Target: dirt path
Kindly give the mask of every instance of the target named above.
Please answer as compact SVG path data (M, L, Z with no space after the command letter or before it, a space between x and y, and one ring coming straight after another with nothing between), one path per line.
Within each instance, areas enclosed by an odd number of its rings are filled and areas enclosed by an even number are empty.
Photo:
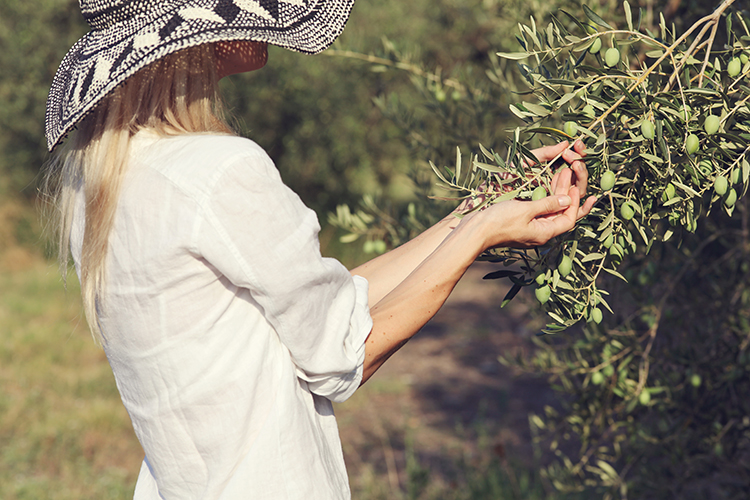
M523 461L530 459L532 450L528 424L528 412L539 412L552 401L552 393L544 381L516 377L496 360L500 354L531 345L529 338L535 333L526 323L524 302L518 298L504 309L498 308L507 288L496 281L482 281L482 276L497 267L487 264L474 264L444 307L422 331L400 351L354 396L336 409L342 440L355 498L378 498L377 490L383 498L397 498L395 491L404 487L406 479L406 458L409 450L416 454L421 465L429 469L431 481L449 483L459 459L482 460L492 453Z

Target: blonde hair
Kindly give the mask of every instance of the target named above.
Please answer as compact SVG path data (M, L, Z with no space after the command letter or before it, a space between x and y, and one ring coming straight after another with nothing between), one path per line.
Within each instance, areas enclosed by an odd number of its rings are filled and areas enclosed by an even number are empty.
M108 240L113 224L121 183L128 166L128 156L131 137L141 129L150 129L162 135L205 132L231 134L232 130L224 120L218 90L213 44L204 44L171 54L151 64L128 79L103 100L82 122L66 146L54 156L46 172L42 191L49 203L47 217L56 233L58 259L62 274L66 276L69 264L71 231L76 192L82 188L85 199L85 225L79 269L81 289L85 315L93 336L100 343L104 341L97 315L103 310L102 291L105 285Z

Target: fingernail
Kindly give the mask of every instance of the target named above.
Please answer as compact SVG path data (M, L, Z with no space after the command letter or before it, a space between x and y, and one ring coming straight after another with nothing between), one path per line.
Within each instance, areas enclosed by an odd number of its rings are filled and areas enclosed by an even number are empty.
M565 195L559 195L557 197L559 204L561 207L565 207L570 206L572 201L570 197Z

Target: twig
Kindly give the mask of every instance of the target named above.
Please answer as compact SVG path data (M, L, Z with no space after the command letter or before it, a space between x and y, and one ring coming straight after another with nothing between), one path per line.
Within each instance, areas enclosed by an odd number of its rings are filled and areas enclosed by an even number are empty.
M345 57L390 67L403 70L430 81L440 83L445 86L453 88L462 92L467 92L466 87L457 80L452 78L444 79L439 75L425 70L414 64L396 61L368 54L359 53L354 51L335 49L330 49L322 53L324 55ZM471 91L476 95L481 95L481 91Z
M715 234L702 242L690 260L683 265L676 275L672 277L665 292L660 299L655 313L656 317L653 324L648 330L649 341L642 355L642 362L639 368L639 382L635 392L639 395L644 388L648 375L650 362L648 358L658 330L660 320L667 301L674 291L677 285L687 271L694 263L700 254L708 245L721 236L720 234Z
M699 77L699 82L698 87L701 88L703 84L703 80L705 73L706 67L708 66L709 60L711 53L711 48L713 45L718 27L718 17L717 20L713 21L711 33L707 42L706 54L704 60Z
M646 80L646 79L666 58L670 56L681 43L702 23L712 21L718 24L718 19L721 15L735 0L726 0L711 14L701 19L690 28L667 49L636 81L631 86L627 92L631 92L637 87ZM628 95L624 95L614 103L611 107L595 120L588 128L590 130L600 123L626 99Z
M711 24L706 24L686 52L687 57L683 58L677 66L676 64L672 74L668 82L663 91L664 92L668 91L671 87L675 80L679 80L678 76L687 59L692 54L697 50L699 50L698 45L701 41L706 32L709 28ZM702 20L697 22L699 23L703 21Z

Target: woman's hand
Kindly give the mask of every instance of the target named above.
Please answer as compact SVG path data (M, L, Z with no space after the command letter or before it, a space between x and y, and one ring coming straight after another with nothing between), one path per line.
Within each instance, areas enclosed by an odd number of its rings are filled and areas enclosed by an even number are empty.
M583 194L587 185L588 174L583 161L585 146L581 140L576 140L573 145L573 150L570 149L568 141L563 141L555 145L541 147L532 151L536 158L543 162L551 161L560 156L568 165L573 170L578 182L577 185Z
M561 175L566 175L565 170L569 168L572 177L570 182L578 188L580 197L584 196L587 190L588 172L583 161L585 145L578 139L570 150L568 141L564 141L557 144L536 149L531 151L537 159L543 162L548 162L560 158L566 162L567 166L559 170L553 176L551 182L553 193L557 192L556 187ZM485 200L485 191L496 193L502 191L497 184L492 189L488 189L487 183L482 183L479 187L479 194L474 197L465 199L454 211L454 213L466 213ZM497 174L504 179L517 177L512 172ZM578 218L585 216L589 212L581 207ZM525 165L534 165L534 161L528 160ZM592 205L597 200L589 201ZM506 191L512 189L508 187Z
M556 145L543 147L532 151L539 161L551 161L559 156L569 165L555 173L551 181L552 194L539 201L522 201L514 200L497 203L480 212L467 215L462 222L467 223L476 217L484 227L485 241L484 245L485 249L501 246L508 246L526 248L542 245L553 237L573 229L577 220L588 214L597 198L591 196L582 206L580 200L587 188L588 173L582 160L584 146L581 141L575 141L574 150L568 149L569 144L565 141Z
M499 247L531 248L545 244L549 239L572 229L575 225L579 212L587 209L578 207L580 198L577 187L573 186L566 194L559 193L537 201L527 201L511 200L498 203L483 211L474 213L465 217L462 223L468 223L477 217L484 228L481 233L485 235L484 249Z
M561 176L570 175L571 178L566 181L569 187L577 187L580 198L584 197L587 191L588 173L583 160L585 145L581 140L576 140L573 146L573 150L569 149L568 141L564 141L556 145L543 147L532 151L537 158L541 161L551 161L560 155L563 160L569 165L557 171L553 176L551 181L552 193L559 194L558 185ZM579 219L588 214L591 208L596 201L596 197L590 197L583 206L579 207L577 218Z

